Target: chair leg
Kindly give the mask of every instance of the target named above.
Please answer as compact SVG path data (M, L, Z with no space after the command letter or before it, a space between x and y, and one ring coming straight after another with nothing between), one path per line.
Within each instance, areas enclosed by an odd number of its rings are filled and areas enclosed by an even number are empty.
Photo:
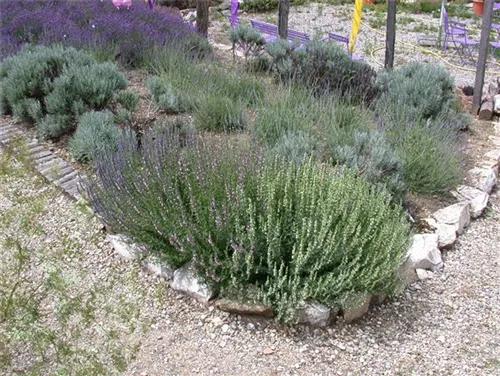
M446 52L448 45L447 46L448 39L447 35L445 32L444 43L443 41L442 51L443 53Z

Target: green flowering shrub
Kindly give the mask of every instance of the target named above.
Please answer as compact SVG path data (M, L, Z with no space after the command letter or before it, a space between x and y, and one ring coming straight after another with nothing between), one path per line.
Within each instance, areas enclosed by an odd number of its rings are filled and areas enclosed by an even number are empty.
M403 259L409 242L409 228L401 209L392 205L389 194L382 188L376 189L355 172L335 169L328 165L319 165L310 158L298 165L287 163L280 159L263 159L254 144L244 147L193 138L188 142L180 143L178 134L173 130L165 134L144 134L140 149L134 137L126 136L119 141L119 148L105 151L96 161L96 177L87 187L88 195L94 208L114 231L127 234L176 266L191 261L206 281L228 292L244 294L249 288L257 290L258 298L274 308L280 320L294 321L294 310L306 299L313 299L327 305L345 307L353 296L374 291L390 294L396 291L398 280L395 272Z

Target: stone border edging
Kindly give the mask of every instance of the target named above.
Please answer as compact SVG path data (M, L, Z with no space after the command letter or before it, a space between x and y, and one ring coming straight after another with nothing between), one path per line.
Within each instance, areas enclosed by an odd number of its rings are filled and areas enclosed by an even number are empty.
M406 260L398 270L399 275L404 279L407 286L414 282L431 278L434 272L438 272L444 267L441 251L453 245L459 236L469 224L471 220L481 216L489 201L489 195L498 182L498 176L500 160L500 122L493 123L496 136L489 136L495 148L485 153L485 159L469 171L466 178L467 185L460 185L451 192L458 202L437 211L424 220L432 232L415 234ZM117 254L127 260L140 262L143 268L152 274L165 279L171 288L204 303L211 301L218 294L197 275L191 264L175 269L147 252L147 247L135 243L126 236L119 234L108 234L107 239ZM79 188L81 177L77 170L33 139L27 144L28 152L34 163L35 170L53 184L61 188L66 195L75 200L81 199ZM381 304L386 297L372 294L368 294L359 298L358 307L354 309L342 310L327 307L313 300L305 301L296 311L297 323L323 327L329 325L340 313L345 322L351 322L363 316L369 309L371 305ZM221 310L242 315L253 315L270 318L275 314L270 307L256 303L242 303L222 298L214 301L214 305ZM11 140L23 135L22 129L14 125L0 126L0 149L8 146Z

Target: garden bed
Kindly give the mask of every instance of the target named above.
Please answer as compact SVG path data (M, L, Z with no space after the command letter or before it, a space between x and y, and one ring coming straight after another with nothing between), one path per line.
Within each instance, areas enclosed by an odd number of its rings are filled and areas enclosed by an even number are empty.
M267 48L266 71L256 72L249 69L253 61L239 64L205 54L193 56L170 41L146 63L142 55L127 66L143 66L145 70L127 71L111 62L100 63L93 54L67 47L35 47L2 62L3 110L54 143L45 145L67 159L66 144L73 158L92 167L76 165L91 176L85 185L88 202L110 231L119 235L110 238L124 256L145 262L145 267L172 281L170 286L207 302L220 290L222 296L245 296L251 288L257 301L272 309L281 321L327 325L340 309L347 321L367 310L373 296L397 295L406 279L415 279L415 269L440 270L439 234L413 237L407 218L416 223L434 213L452 201L447 193L461 181L461 173L469 162L458 157L464 147L474 160L485 151L479 147L489 136L474 125L466 146L462 130L469 120L457 110L453 82L444 68L412 63L390 73L377 73L365 63L354 62L338 47L330 43L312 41L304 54L280 42ZM459 204L459 218L466 216L469 223L471 204ZM466 224L445 223L453 228L454 240ZM36 75L27 86L26 73L33 71ZM197 46L204 45L190 34L188 39ZM411 243L413 252L408 262L405 257Z

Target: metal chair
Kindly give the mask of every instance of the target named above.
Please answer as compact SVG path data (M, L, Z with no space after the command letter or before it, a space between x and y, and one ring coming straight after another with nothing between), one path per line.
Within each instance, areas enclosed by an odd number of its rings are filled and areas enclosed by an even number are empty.
M492 60L494 56L497 49L500 49L500 24L498 24L492 23L491 26L492 29L496 30L497 34L497 36L496 40L494 40L490 41L491 50Z
M475 64L474 51L480 43L475 40L468 38L467 35L466 24L462 22L450 21L449 23L451 28L458 32L455 34L451 34L451 39L461 60L463 65L468 64Z
M444 53L447 50L449 41L455 36L459 37L463 35L463 31L467 24L463 23L459 23L453 22L455 21L450 22L448 18L447 12L445 7L443 7L443 22L445 35L442 49ZM453 26L453 24L452 23L461 25L458 28Z

